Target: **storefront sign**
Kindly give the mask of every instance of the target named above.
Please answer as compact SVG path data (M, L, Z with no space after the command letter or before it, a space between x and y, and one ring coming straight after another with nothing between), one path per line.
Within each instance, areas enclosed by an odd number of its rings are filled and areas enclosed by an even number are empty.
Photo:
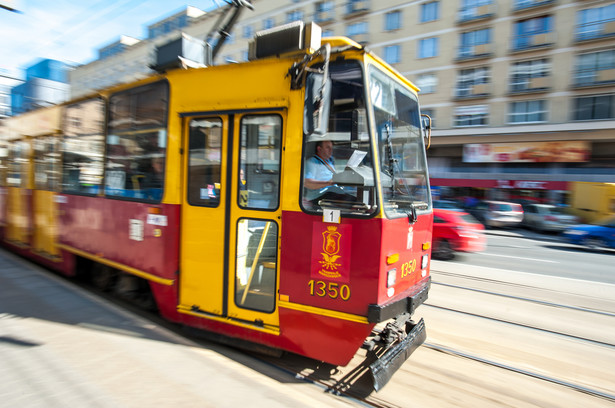
M463 162L469 163L512 162L585 162L589 160L591 149L589 142L583 141L559 141L557 142L542 142L475 144L466 144L463 148Z
M515 189L533 189L542 190L547 189L548 182L544 181L524 181L518 180L520 181L510 180L497 180L496 188Z

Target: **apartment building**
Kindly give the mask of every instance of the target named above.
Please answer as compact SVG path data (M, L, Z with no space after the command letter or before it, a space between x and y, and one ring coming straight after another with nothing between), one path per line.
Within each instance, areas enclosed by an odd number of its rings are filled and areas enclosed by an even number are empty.
M383 58L420 87L421 108L433 118L434 131L428 155L433 186L436 193L496 198L527 196L563 203L571 181L615 181L615 2L588 0L319 0L253 0L254 11L245 10L216 63L229 63L247 60L249 40L257 31L296 20L314 21L323 27L323 36L344 35L353 38ZM180 30L196 38L205 39L217 20L221 9L199 14L187 9L163 20L181 20L183 25L125 47L122 51L78 68L70 73L73 97L115 82L131 80L149 74L155 47L177 37Z

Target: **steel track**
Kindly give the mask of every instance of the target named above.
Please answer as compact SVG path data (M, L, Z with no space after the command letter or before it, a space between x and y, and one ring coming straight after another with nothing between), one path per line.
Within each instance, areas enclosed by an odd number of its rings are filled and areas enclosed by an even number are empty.
M488 365L534 378L566 387L579 392L610 401L615 402L615 394L608 393L569 382L527 370L500 363L446 347L425 342L422 346L439 352L458 357L468 359Z

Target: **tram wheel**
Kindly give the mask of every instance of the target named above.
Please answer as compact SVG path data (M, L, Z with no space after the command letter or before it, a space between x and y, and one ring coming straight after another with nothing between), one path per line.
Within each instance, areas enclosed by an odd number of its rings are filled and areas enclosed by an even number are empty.
M93 264L91 272L91 280L95 287L103 291L111 291L115 285L117 281L117 272L112 268L105 265L99 264Z

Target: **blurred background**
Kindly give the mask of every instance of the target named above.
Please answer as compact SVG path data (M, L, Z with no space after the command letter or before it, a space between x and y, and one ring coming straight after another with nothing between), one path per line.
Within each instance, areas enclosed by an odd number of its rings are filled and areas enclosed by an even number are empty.
M452 199L471 207L481 200L558 205L583 222L593 222L615 212L615 179L615 2L578 0L460 0L456 1L346 0L306 1L253 0L254 11L245 10L216 63L233 63L247 61L248 43L255 32L296 20L315 21L323 28L323 36L345 35L366 46L419 86L422 110L433 118L434 132L428 155L434 199ZM204 40L227 3L223 1L156 1L128 0L109 2L86 0L76 4L68 1L0 0L0 31L2 35L0 66L0 118L85 95L97 89L149 75L155 48L182 33Z

